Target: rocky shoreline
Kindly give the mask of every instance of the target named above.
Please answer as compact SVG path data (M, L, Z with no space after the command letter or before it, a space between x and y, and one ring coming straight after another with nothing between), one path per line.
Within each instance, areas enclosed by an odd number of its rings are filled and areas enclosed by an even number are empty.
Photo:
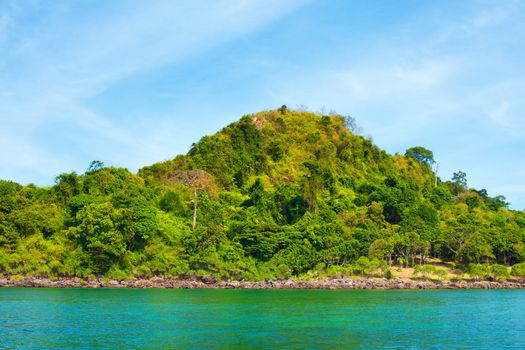
M0 287L64 288L157 288L194 289L198 288L207 289L313 289L340 290L383 290L387 289L400 290L439 289L525 289L525 281L508 281L504 282L488 281L461 281L457 282L447 281L428 281L401 279L367 278L345 279L340 278L332 279L323 279L307 281L295 280L275 280L254 282L246 281L216 281L212 279L184 280L156 277L145 279L133 279L121 281L95 278L85 280L78 278L64 278L52 279L37 277L26 277L22 280L0 277Z

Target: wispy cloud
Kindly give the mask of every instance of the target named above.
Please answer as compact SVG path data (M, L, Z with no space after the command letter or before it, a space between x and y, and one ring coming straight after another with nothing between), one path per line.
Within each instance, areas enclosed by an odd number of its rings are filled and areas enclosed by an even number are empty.
M412 8L392 7L399 14L381 13L385 4L349 5L344 1L327 4L320 1L304 7L305 1L245 0L128 2L124 0L79 2L27 0L0 1L0 165L0 178L11 178L26 182L50 183L53 175L70 169L83 170L90 160L97 159L132 169L179 153L213 124L219 127L236 115L229 115L213 106L244 105L235 111L248 112L278 104L305 105L316 111L323 106L353 115L378 144L393 153L415 145L431 147L441 164L440 173L444 178L460 168L468 173L470 185L486 187L492 194L503 174L497 169L503 166L508 189L518 188L522 181L523 157L519 152L525 144L525 99L524 50L521 44L525 39L524 1L491 2L472 0L463 2L427 3ZM155 109L151 100L148 112L138 113L126 104L129 90L120 87L139 77L162 74L169 67L185 67L200 60L217 69L215 80L196 70L196 78L172 75L165 100L173 98L169 107ZM112 99L127 97L114 103L124 111L116 119L111 110ZM146 80L146 85L140 88L138 94L162 88ZM516 202L525 208L525 196L502 193ZM369 6L373 17L362 22L360 11ZM192 111L180 106L184 99L191 100ZM229 60L229 70L222 71L222 64ZM177 111L184 111L186 118L175 117ZM268 37L257 38L257 33L267 33ZM104 107L97 105L97 100L104 100ZM197 100L196 91L205 91ZM238 78L223 79L228 74Z
M355 48L361 55L356 57L352 51L340 58L336 69L320 66L281 80L279 87L270 89L272 96L286 98L291 105L307 104L314 110L322 105L354 116L363 127L365 133L373 135L375 141L392 152L404 152L405 148L419 144L433 149L441 164L441 174L445 179L460 168L466 170L473 186L482 186L494 191L501 189L519 207L525 207L525 196L514 194L512 189L521 188L522 178L518 175L523 169L523 155L516 151L525 144L525 123L521 112L525 107L523 93L525 86L523 71L523 51L512 43L525 37L525 27L522 21L524 10L522 2L510 1L503 3L476 3L464 12L444 18L441 13L425 12L403 24L403 28L389 28L392 33L381 33L376 41L365 49ZM499 171L496 165L503 158L508 159L513 170L506 179L509 186L504 188L497 186L502 172L509 173L509 168ZM515 36L513 41L507 41L505 36L512 32ZM432 22L432 29L420 32L428 23ZM506 154L493 154L498 148Z
M155 142L145 131L133 128L134 120L125 125L113 121L111 116L92 110L87 100L100 94L117 82L139 73L180 62L202 54L225 43L250 34L289 13L303 4L300 0L278 1L237 1L188 1L184 2L162 1L149 2L97 1L88 5L64 1L54 2L29 1L23 8L13 1L0 6L0 101L1 141L0 163L8 166L0 168L0 178L13 178L22 181L50 182L51 176L71 168L79 168L79 162L91 158L102 158L112 163L135 168L143 164L138 163ZM75 161L73 151L80 159Z
M424 59L417 62L405 63L396 63L394 59L391 65L385 67L382 63L377 66L368 66L355 68L345 71L334 71L329 73L334 80L339 81L343 87L347 87L350 91L351 98L356 98L364 100L391 98L397 96L410 94L413 96L427 93L445 83L449 78L457 69L459 63L453 59L447 58L442 58L438 59Z

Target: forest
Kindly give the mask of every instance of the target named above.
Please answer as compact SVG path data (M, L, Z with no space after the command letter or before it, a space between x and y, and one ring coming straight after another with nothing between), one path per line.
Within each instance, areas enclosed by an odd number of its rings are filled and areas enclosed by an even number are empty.
M115 279L144 278L159 276L184 279L195 278L212 278L216 280L253 280L284 279L303 276L341 276L372 275L392 277L395 266L412 266L420 270L430 261L439 260L479 278L508 275L525 276L525 212L510 210L503 196L490 197L485 189L468 188L466 173L458 170L449 180L439 179L434 170L435 159L432 151L416 145L402 154L390 155L359 134L354 118L339 115L290 110L283 106L278 109L247 115L213 135L205 136L184 155L142 168L136 173L93 161L82 175L74 172L57 175L54 186L41 187L0 180L0 275L11 276L77 277L84 278L99 276Z

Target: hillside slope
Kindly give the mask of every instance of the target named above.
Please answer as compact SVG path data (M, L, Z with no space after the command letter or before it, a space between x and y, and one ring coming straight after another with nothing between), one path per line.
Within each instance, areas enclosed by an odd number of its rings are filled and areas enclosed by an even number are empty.
M525 260L525 213L508 210L503 197L488 197L486 190L467 189L464 174L458 172L452 181L437 180L431 168L433 161L431 152L420 147L410 148L405 156L387 154L367 139L353 133L353 120L339 115L322 115L287 110L284 106L278 110L262 112L246 116L213 135L204 137L191 148L188 154L143 168L137 174L93 162L85 174L60 174L52 188L39 188L0 180L0 273L47 276L87 276L102 275L114 278L143 277L158 275L175 277L210 276L219 279L250 279L286 278L295 275L389 273L389 265L415 265L436 258L474 269L481 263L517 264Z

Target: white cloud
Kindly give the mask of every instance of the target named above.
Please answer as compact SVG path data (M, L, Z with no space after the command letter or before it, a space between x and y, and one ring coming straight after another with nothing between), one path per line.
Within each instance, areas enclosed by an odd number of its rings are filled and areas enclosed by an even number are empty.
M519 0L510 0L506 1L499 1L492 3L478 3L477 8L475 7L470 13L459 20L453 21L447 21L447 19L441 19L442 26L436 34L434 38L434 44L442 44L448 41L453 41L457 38L471 38L476 37L480 38L490 30L492 30L499 25L504 24L515 15L520 13L523 9L523 3Z
M105 6L109 14L98 14L77 23L64 22L50 33L45 33L35 38L30 38L37 43L28 49L36 56L34 64L43 72L42 83L48 85L50 74L61 93L66 93L75 97L88 97L99 92L116 81L132 74L167 64L171 64L214 47L228 41L250 33L291 11L305 1L292 0L283 2L274 0L270 1L200 1L175 2L171 1L137 2L131 7L128 2L123 2L124 6ZM19 55L28 55L27 51L21 51ZM47 67L43 67L42 62L47 62Z
M390 98L397 96L410 94L414 96L426 93L444 83L458 69L459 63L452 59L446 57L437 59L425 59L415 63L396 63L394 59L390 65L384 67L384 62L377 63L377 65L354 68L346 71L341 71L329 72L329 75L340 82L342 86L349 89L349 95L353 98L358 98L364 100Z
M440 174L446 179L459 168L467 172L473 184L485 187L492 193L506 195L517 207L525 206L525 198L522 194L523 157L519 150L525 141L525 120L520 113L525 107L523 100L525 81L523 74L523 60L512 62L512 54L523 54L523 50L514 51L513 44L501 43L502 37L511 32L522 33L524 28L519 4L509 2L504 4L498 3L492 8L482 7L455 19L445 20L432 32L419 33L417 26L403 29L412 36L399 40L389 33L384 33L376 47L355 48L362 56L356 57L350 53L341 58L335 65L337 69L325 67L310 68L296 76L283 78L277 87L272 83L271 95L293 105L307 104L312 111L323 105L354 116L367 134L372 134L377 143L391 152L403 152L408 146L421 145L431 148L441 164ZM499 187L503 174L508 174L505 179L506 187ZM505 168L497 167L505 163ZM339 53L331 52L332 57ZM381 53L380 57L372 53Z
M0 132L3 149L0 160L10 166L0 168L0 178L14 178L20 181L41 181L49 176L78 166L71 148L97 159L103 158L122 166L121 159L128 159L132 166L139 166L134 160L147 158L143 153L154 149L155 140L142 130L133 129L133 123L123 125L114 123L111 118L92 111L86 104L86 99L97 95L120 80L145 71L169 64L174 64L251 33L294 10L305 2L300 0L272 1L197 1L175 2L174 1L132 2L125 1L100 2L100 9L76 8L81 4L70 2L44 3L36 2L26 4L23 11L13 3L0 9L0 120L3 126ZM57 138L70 143L71 149L45 150L37 138ZM33 27L27 28L24 16L31 11L39 12L38 20L31 23ZM53 124L57 129L43 134Z

